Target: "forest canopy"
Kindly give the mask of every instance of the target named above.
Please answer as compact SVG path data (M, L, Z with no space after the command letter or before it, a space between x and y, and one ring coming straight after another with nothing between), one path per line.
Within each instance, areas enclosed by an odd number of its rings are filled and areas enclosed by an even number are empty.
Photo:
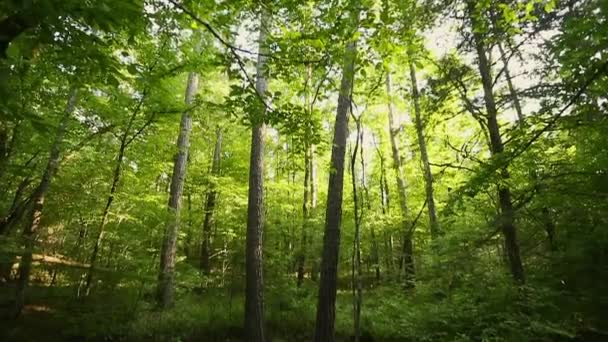
M608 341L608 119L608 2L600 0L126 0L8 0L0 3L0 322L0 339L7 341L320 341Z

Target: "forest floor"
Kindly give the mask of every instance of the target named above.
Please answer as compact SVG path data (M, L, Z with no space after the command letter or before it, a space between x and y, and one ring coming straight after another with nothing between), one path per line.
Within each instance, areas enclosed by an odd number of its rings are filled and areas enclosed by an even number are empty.
M98 288L86 299L75 299L75 287L61 287L33 286L28 289L28 300L23 314L16 320L8 317L12 304L14 289L4 284L0 288L0 341L242 341L243 297L241 287L207 288L177 288L177 301L174 308L161 312L155 309L151 287L139 286ZM557 308L557 319L549 319L550 312L518 312L513 307L514 299L500 289L490 289L492 297L486 294L466 292L466 297L456 292L447 299L422 287L407 295L396 284L370 289L364 292L362 321L363 333L362 341L558 341L601 342L608 341L608 335L591 331L580 333L555 323L559 316L569 316L568 308ZM312 341L316 302L316 283L310 282L298 290L293 283L266 287L266 317L270 341ZM339 342L352 340L352 293L347 289L339 290L336 309L336 335Z
M243 296L232 292L228 289L215 289L180 295L175 307L165 312L156 311L150 293L136 293L130 289L116 289L103 293L99 291L84 300L75 298L75 287L28 287L28 302L21 316L14 320L11 316L14 289L4 284L0 292L0 341L213 341L239 341L243 340L242 321ZM272 341L310 341L312 337L315 302L312 289L290 291L298 298L287 298L284 291L269 288L266 304L268 331ZM337 305L337 341L350 341L350 293L339 293L339 301L348 305ZM381 340L403 341L403 338L387 338ZM370 340L368 336L361 341Z

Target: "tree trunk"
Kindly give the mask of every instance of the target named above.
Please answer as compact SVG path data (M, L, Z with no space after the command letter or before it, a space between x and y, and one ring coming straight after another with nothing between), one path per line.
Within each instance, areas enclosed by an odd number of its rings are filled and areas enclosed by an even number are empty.
M361 127L361 117L356 119L357 134L355 146L352 152L350 168L351 174L351 181L353 194L354 216L354 222L355 228L352 255L352 267L351 274L353 297L353 319L354 341L359 342L361 333L360 328L360 322L362 298L361 260L360 245L362 214L363 206L360 206L358 195L356 177L356 161L357 153L363 138ZM362 178L364 173L362 168ZM362 160L362 166L365 164Z
M304 177L303 194L302 215L303 219L302 223L301 242L298 259L297 278L297 285L299 288L302 284L304 279L304 271L307 248L307 229L309 218L309 204L310 206L309 198L310 160L311 149L305 146L304 161Z
M310 149L309 161L310 177L310 204L309 217L315 217L315 213L317 205L317 185L316 181L317 177L317 169L315 160L316 146L313 144L311 144ZM311 258L310 279L315 282L317 279L319 267L318 259L316 258ZM316 237L313 231L310 235L309 244L314 247L314 240Z
M216 178L210 184L209 191L206 198L205 209L205 214L203 226L203 232L201 251L201 269L203 273L207 275L210 274L210 251L211 229L214 223L214 214L217 195L217 191ZM222 140L222 131L220 127L217 127L216 132L216 143L215 143L211 173L213 177L219 177L220 173L221 150Z
M493 83L491 75L491 67L486 55L486 49L483 35L479 32L474 31L473 37L478 58L478 64L483 86L485 104L487 112L487 120L488 132L490 137L491 153L494 158L503 153L504 148L497 119L497 110L492 87ZM500 209L500 218L498 221L503 234L511 273L515 281L519 283L525 283L525 276L520 254L515 225L514 211L509 187L504 184L498 184L498 194ZM473 26L477 26L477 18L475 12L475 2L468 2L469 14L471 18ZM503 179L509 179L509 174L506 167L500 171Z
M23 308L25 301L25 291L28 284L31 270L32 258L33 250L39 229L42 217L45 198L54 176L58 168L60 159L61 147L69 120L69 119L75 108L77 99L77 91L74 87L70 92L66 108L57 129L55 138L50 150L48 162L38 186L34 192L31 201L32 206L29 218L23 230L24 248L19 267L19 277L16 292L16 297L15 316L19 316Z
M77 296L81 296L81 292L85 297L89 295L93 279L95 269L97 265L97 261L104 235L108 216L110 211L119 182L126 149L128 145L128 137L142 102L140 102L138 108L133 111L126 126L125 130L122 135L118 154L116 160L110 191L100 221L99 230L95 239L95 244L90 259L86 279L82 290L79 288L77 292Z
M248 207L246 242L246 270L245 325L246 340L252 342L262 342L266 341L264 314L263 273L263 234L264 212L264 148L265 128L264 121L266 108L260 113L249 113L253 123L250 161ZM256 70L256 92L263 103L267 89L267 73L266 66L268 49L267 44L267 30L270 23L269 13L263 8L260 20L260 28L258 40L259 48Z
M415 66L411 60L409 64L412 89L412 93L414 102L415 122L418 140L423 167L425 180L425 188L431 236L434 240L439 235L439 226L434 199L433 186L433 178L427 150L426 140L424 134L424 127L420 105L420 95L418 89Z
M318 342L333 342L335 338L335 304L337 288L337 280L340 239L340 230L342 214L344 168L349 115L354 78L354 68L357 51L355 41L350 41L345 49L344 65L335 123L335 129L333 139L328 191L323 249L321 265L321 273L314 340Z
M159 307L164 309L173 306L174 302L174 274L177 240L180 221L181 199L186 175L189 146L189 140L192 127L192 119L189 111L187 109L182 115L180 125L180 129L177 144L178 151L175 157L170 189L170 195L168 205L169 217L167 223L162 246L160 260L160 269L158 281L157 303ZM198 86L199 77L196 73L190 72L188 76L187 87L185 97L185 101L186 105L191 105L194 101Z
M360 155L361 175L361 187L363 190L363 195L362 202L364 202L367 210L371 212L371 204L369 192L369 189L367 185L366 171L364 134L363 133L362 128L358 128L362 131L359 134L360 138L359 151ZM375 270L375 276L377 281L381 280L380 279L379 256L378 247L375 231L373 225L370 228L370 234L371 242L372 246L370 256L370 260ZM362 121L358 124L362 125Z
M399 153L398 140L398 136L399 129L396 125L394 117L394 108L392 100L392 89L391 74L388 73L386 79L387 94L389 98L388 105L389 127L390 138L393 162L393 168L397 185L398 197L402 215L402 221L404 233L402 244L402 255L400 259L400 269L405 264L404 268L405 272L406 286L411 288L414 284L415 276L415 270L413 256L413 235L410 231L410 226L407 219L408 212L407 199L407 190L405 181L403 176L402 165L402 161Z

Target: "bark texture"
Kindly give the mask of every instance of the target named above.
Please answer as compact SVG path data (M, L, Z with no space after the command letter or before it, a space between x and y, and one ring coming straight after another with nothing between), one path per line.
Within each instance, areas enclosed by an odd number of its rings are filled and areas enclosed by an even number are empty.
M310 155L311 151L310 148L306 148L304 156L304 175L303 194L302 213L303 219L302 224L300 249L298 257L297 276L297 285L299 288L302 284L304 279L304 272L306 255L307 251L308 237L307 227L309 223L309 218L310 212L309 208L310 204L309 200L310 190L309 184L310 176Z
M245 328L246 340L252 342L262 342L266 341L264 314L263 267L263 251L264 191L264 149L265 127L264 123L265 107L262 113L250 113L253 122L250 161L248 207L246 242L246 286L245 309ZM269 13L264 9L260 19L260 28L258 40L259 48L256 70L256 91L263 102L267 89L267 72L266 68L267 58L267 27L269 23Z
M332 342L335 338L335 304L337 288L338 259L340 244L340 230L342 214L343 191L346 144L348 133L348 125L352 91L354 79L354 68L357 51L355 42L349 42L345 49L343 72L338 102L332 148L325 226L321 267L321 275L318 299L314 340L318 342Z
M166 227L161 250L160 263L160 271L158 280L157 303L160 308L166 308L171 307L174 303L174 274L177 240L180 222L181 200L185 180L186 176L190 134L192 127L192 119L189 111L187 109L182 115L180 125L180 129L177 144L178 151L174 160L174 165L170 188L170 195L168 205L169 216ZM192 71L188 76L187 87L185 97L185 102L188 106L193 103L198 87L199 76Z

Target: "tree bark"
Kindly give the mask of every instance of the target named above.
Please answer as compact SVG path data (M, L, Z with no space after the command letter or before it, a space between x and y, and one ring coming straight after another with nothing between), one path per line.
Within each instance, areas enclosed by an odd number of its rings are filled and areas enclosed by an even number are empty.
M431 236L434 240L440 233L434 198L433 183L433 179L424 132L424 127L420 105L420 95L418 89L415 66L411 60L409 64L410 72L410 76L412 87L412 94L414 103L415 121L418 142L423 166L425 182L425 189L429 219Z
M169 217L167 222L161 250L160 263L160 270L158 280L157 303L159 307L163 309L168 308L174 305L174 273L177 241L180 222L181 200L186 176L190 134L192 127L192 119L189 111L185 110L182 115L180 125L180 129L177 144L178 151L175 156L174 165L170 189L170 195L168 203L168 211ZM187 87L185 95L185 101L186 105L192 105L198 88L199 75L191 71L188 76Z
M327 203L321 267L321 275L318 299L314 340L318 342L333 342L335 338L335 304L337 289L337 279L340 238L340 230L342 214L344 168L349 115L351 104L354 79L354 68L357 52L356 43L352 41L347 44L345 51L343 72L336 116L333 140L328 188Z
M360 203L358 196L356 177L356 158L359 147L363 145L362 142L363 137L361 127L361 117L356 118L357 135L355 146L352 152L350 168L351 174L351 182L353 194L354 216L354 222L355 228L352 255L352 267L351 274L353 297L353 318L354 340L356 342L360 341L361 330L360 327L360 322L362 298L361 254L360 249L362 214L363 207ZM364 173L362 167L362 177L364 178ZM362 159L362 166L363 168L364 163Z
M415 276L415 269L413 257L413 232L410 228L407 217L408 213L407 198L407 188L402 169L402 160L399 153L398 136L399 129L396 125L394 117L394 108L392 100L392 86L391 75L389 71L386 78L386 82L387 94L389 98L388 105L389 127L390 138L393 162L393 168L397 185L399 203L402 215L402 221L404 233L402 243L402 255L400 261L400 266L404 266L406 287L410 288L414 286Z
M487 112L487 125L490 138L490 149L493 157L497 157L503 153L504 148L497 119L497 110L492 86L493 82L491 74L491 67L486 54L486 49L483 36L480 32L473 30L473 35L475 47L478 57L478 65L482 81L485 105ZM504 237L510 269L512 276L517 283L525 283L525 275L520 255L515 223L514 211L509 187L504 184L498 184L498 194L500 209L500 216L498 221ZM469 12L473 26L478 26L478 19L475 12L475 2L468 2ZM506 167L501 170L501 176L503 180L507 180L510 176Z
M206 197L205 210L205 214L202 232L203 233L201 251L201 269L203 273L207 275L210 274L210 251L211 229L214 223L214 216L217 194L216 180L214 179L210 184L208 193ZM220 127L217 127L216 132L216 140L214 150L211 173L213 177L218 177L220 174L221 150L222 142L222 131Z
M263 267L264 182L264 149L265 127L264 123L266 107L265 102L261 113L250 113L253 125L251 146L249 180L248 208L246 240L246 283L245 306L245 325L246 340L252 342L262 342L266 341L264 314ZM268 49L266 40L268 35L267 28L270 23L269 13L264 8L260 18L260 27L258 40L259 48L256 70L256 92L263 103L267 89L267 57Z
M310 213L309 208L310 203L309 198L310 162L311 149L307 146L305 147L304 160L304 175L303 194L302 215L303 219L302 223L301 242L298 259L297 278L297 286L301 288L304 278L304 271L307 248L307 228L309 221L309 217Z
M57 129L54 141L51 147L48 161L39 184L34 193L31 200L32 207L29 218L23 230L24 245L24 249L19 266L19 275L16 292L16 297L15 316L19 316L25 303L25 293L29 280L31 270L33 250L42 218L44 203L46 195L59 165L61 149L69 119L75 108L77 99L77 89L71 88L66 108Z

